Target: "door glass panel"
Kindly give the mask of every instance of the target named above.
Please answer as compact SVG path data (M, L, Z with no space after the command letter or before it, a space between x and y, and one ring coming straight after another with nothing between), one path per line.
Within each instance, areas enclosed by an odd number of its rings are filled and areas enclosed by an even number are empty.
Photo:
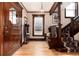
M16 24L16 10L14 8L10 8L9 11L9 20L10 20L12 24Z
M38 17L34 17L34 35L43 35L43 17L39 16Z

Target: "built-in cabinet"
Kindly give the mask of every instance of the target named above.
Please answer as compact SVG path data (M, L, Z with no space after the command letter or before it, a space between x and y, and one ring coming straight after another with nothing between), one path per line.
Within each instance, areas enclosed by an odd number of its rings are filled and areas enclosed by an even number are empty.
M21 33L22 29L21 31L22 27L22 22L21 24L22 20L22 8L19 3L15 2L3 2L5 3L1 2L0 5L0 55L11 55L22 45L21 41L22 43L22 31Z

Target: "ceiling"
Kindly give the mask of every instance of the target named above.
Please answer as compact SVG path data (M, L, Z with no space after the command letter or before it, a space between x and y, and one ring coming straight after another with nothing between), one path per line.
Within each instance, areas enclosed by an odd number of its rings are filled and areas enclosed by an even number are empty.
M54 3L55 2L22 2L22 3L27 10L28 11L40 11L41 10L41 6L42 4L42 9L45 11L49 11L52 6Z

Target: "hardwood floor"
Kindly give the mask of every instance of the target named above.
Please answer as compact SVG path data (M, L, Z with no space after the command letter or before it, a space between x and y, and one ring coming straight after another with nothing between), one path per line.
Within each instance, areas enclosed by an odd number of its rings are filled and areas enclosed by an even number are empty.
M30 41L29 43L24 45L13 54L13 56L78 56L79 54L79 53L69 53L63 52L59 52L53 49L49 49L48 45L46 41Z

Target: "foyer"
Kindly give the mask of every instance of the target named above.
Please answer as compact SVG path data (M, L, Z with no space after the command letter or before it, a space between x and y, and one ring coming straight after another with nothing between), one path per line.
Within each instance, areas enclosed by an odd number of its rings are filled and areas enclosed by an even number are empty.
M0 56L78 56L79 54L79 2L0 2Z

